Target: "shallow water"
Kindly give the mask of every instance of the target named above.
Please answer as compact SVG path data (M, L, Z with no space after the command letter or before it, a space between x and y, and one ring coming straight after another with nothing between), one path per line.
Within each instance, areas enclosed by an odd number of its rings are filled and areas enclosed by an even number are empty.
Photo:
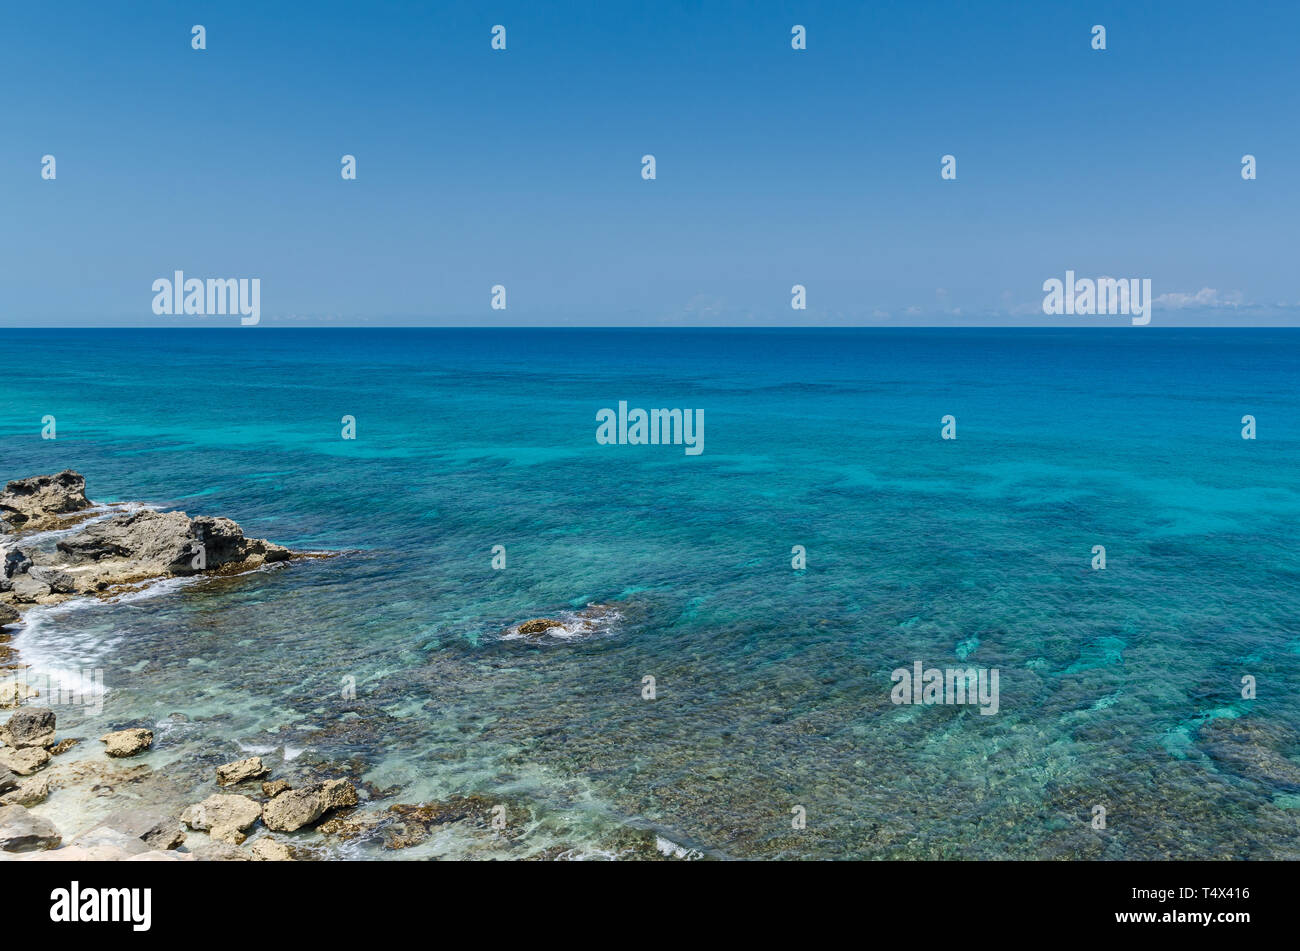
M173 762L181 777L139 793L187 804L212 793L211 768L245 751L264 751L277 776L353 775L381 805L478 792L524 808L528 827L509 847L469 841L449 830L401 856L527 854L558 844L599 852L628 823L716 856L814 858L1299 857L1297 791L1210 757L1198 730L1213 717L1251 717L1282 730L1282 755L1300 763L1300 588L1297 384L1300 333L1292 331L255 331L0 331L8 371L0 380L0 480L74 467L97 502L135 500L235 518L249 534L338 556L234 577L172 584L109 604L83 602L40 612L14 642L27 664L104 671L103 713L60 707L62 731L90 737L125 724L163 723L149 763ZM917 662L1000 670L1000 709L892 704L890 672ZM633 406L703 408L706 448L597 445L595 412L622 400ZM502 638L518 621L579 611L591 602L615 605L588 637ZM40 809L71 824L86 806L59 791ZM343 849L360 857L392 856L364 840ZM791 570L791 546L807 547L808 570ZM357 417L358 440L339 438L344 414ZM1245 413L1258 418L1258 440L1239 437ZM1092 545L1106 546L1107 570L1090 570ZM939 439L944 414L957 417L958 439ZM57 417L58 439L39 438L43 415ZM1245 674L1258 679L1259 699L1241 699ZM1089 826L1095 804L1107 807L1107 829ZM492 569L493 545L506 546L507 568ZM791 829L793 807L805 808L807 828ZM643 677L655 677L656 700L642 699ZM100 755L91 742L66 756Z

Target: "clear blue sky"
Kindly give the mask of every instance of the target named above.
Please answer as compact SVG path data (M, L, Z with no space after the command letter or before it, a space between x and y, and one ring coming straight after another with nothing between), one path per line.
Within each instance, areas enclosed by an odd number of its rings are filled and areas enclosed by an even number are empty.
M1158 301L1154 323L1300 323L1300 56L1300 4L1177 2L801 2L199 3L4 3L0 15L0 325L177 325L201 319L153 316L151 282L179 268L194 277L260 277L263 323L570 324L1063 324L1041 313L1042 282L1072 269L1081 276L1150 277ZM808 311L789 309L791 284L808 286ZM490 310L489 289L507 286L509 310ZM940 180L940 156L957 156L957 181ZM340 179L340 156L357 156L358 180ZM1258 157L1258 180L1241 180L1242 154ZM657 156L657 181L641 180L642 154ZM508 50L492 52L490 29L506 25ZM808 28L807 51L789 47L794 23ZM1105 24L1108 50L1091 50L1090 28ZM207 27L207 50L191 50L191 25ZM40 179L44 154L57 157L57 180Z

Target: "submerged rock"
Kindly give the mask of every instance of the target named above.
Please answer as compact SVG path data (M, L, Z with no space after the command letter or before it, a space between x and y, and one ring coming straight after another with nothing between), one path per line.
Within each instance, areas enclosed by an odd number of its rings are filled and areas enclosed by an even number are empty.
M238 761L218 766L216 770L216 780L218 785L227 786L267 775L269 771L263 764L260 757L255 756Z
M108 756L117 758L135 755L149 748L153 741L153 734L151 730L142 728L131 728L110 733L101 737L99 741L107 744L106 752Z
M0 805L0 851L11 852L23 852L57 848L61 842L61 837L55 827L45 819L33 816L21 805Z
M391 821L383 831L384 848L392 850L404 849L419 844L441 826L452 823L466 822L481 829L489 827L496 802L478 794L467 796L452 796L447 799L417 805L395 804L386 811Z
M85 494L85 479L78 473L68 470L57 474L37 476L9 482L0 493L0 526L7 526L8 531L39 529L58 521L58 517L89 508L91 504Z
M1244 777L1291 791L1300 790L1300 765L1290 759L1277 748L1295 739L1283 733L1282 728L1274 724L1267 725L1248 718L1231 719L1216 718L1203 725L1198 734L1209 756Z

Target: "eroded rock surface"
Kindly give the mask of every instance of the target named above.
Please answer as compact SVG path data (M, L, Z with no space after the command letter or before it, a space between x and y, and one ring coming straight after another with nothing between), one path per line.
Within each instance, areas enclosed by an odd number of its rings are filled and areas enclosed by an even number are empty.
M267 828L277 831L294 831L313 824L330 811L356 805L358 800L356 790L351 783L343 779L334 779L298 789L292 789L280 793L264 805L262 819Z
M39 747L43 748L53 745L56 725L56 718L53 711L45 708L25 708L13 714L0 730L0 741L16 749Z
M260 757L255 756L216 767L217 784L221 786L233 785L245 781L267 775L269 771L264 765Z
M185 809L179 819L192 829L206 831L214 839L237 845L244 841L247 831L262 817L262 807L257 801L245 796L234 794L214 794L201 802Z
M112 732L101 737L99 741L106 744L106 752L108 756L117 758L133 756L149 748L153 741L153 731L143 728L130 728L123 730Z
M57 474L37 476L9 482L0 493L0 530L9 531L43 529L57 523L58 517L89 508L91 504L85 494L85 479L78 473L68 470Z
M227 518L118 506L118 511L102 516L105 507L93 508L85 496L85 479L70 471L10 482L0 494L0 533L18 533L17 544L30 532L55 528L70 532L58 541L54 551L18 546L12 538L0 550L0 627L20 623L22 612L32 605L54 604L72 597L91 595L106 596L157 579L205 574L232 574L291 559L296 553L264 540L246 537L238 524Z

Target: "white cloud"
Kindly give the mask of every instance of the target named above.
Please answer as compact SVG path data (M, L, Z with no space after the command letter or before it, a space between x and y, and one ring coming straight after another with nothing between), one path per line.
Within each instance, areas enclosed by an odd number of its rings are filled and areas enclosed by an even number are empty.
M1154 305L1162 309L1179 310L1189 308L1237 308L1243 304L1243 296L1239 290L1222 295L1215 289L1204 287L1195 293L1175 292L1165 293L1157 296L1154 301Z

